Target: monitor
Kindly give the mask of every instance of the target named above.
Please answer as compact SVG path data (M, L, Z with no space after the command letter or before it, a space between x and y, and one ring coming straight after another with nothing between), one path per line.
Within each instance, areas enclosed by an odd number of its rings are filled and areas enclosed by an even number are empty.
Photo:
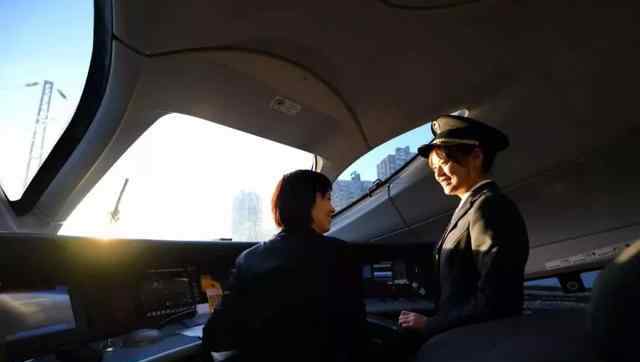
M0 292L0 341L7 342L28 338L41 336L72 329L76 327L76 322L68 289L64 287L57 287L53 289L42 290L8 291Z

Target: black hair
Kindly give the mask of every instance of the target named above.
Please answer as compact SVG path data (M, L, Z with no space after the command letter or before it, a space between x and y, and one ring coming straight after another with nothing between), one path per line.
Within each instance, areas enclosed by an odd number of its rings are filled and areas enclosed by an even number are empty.
M432 152L435 152L440 158L451 161L457 164L462 165L466 159L470 156L474 149L479 148L482 152L483 156L481 168L484 174L488 174L492 169L496 156L496 152L490 149L485 147L466 144L457 144L453 145L436 147L429 153L428 162L430 165L430 157Z
M275 223L278 227L289 229L305 229L311 227L312 221L311 211L316 201L316 194L319 193L323 198L332 188L332 184L328 177L318 172L310 170L298 170L284 175L277 185L272 198L272 210Z

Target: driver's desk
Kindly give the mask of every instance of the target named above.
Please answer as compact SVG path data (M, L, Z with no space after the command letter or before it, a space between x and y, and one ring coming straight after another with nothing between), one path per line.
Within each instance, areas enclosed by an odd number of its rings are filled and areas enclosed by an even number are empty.
M130 336L124 336L112 339L104 345L102 362L146 362L173 361L195 356L200 354L202 334L202 329L209 315L198 315L194 319L177 322L167 326L158 331L159 335L152 340L144 341L144 337L139 340L131 340Z

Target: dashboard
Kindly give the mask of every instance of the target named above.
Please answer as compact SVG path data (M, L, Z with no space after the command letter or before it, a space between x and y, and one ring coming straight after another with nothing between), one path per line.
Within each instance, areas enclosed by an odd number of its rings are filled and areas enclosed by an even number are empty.
M135 350L144 354L144 350L139 348L149 344L179 337L182 344L175 346L190 345L199 340L196 336L179 335L175 330L176 326L186 329L191 325L179 323L190 320L194 324L203 324L206 318L197 318L197 306L202 302L202 291L200 286L198 269L192 266L154 269L130 275L130 283L122 283L120 289L111 289L109 295L94 292L102 289L98 280L94 280L95 290L82 289L74 282L72 286L60 285L45 289L14 288L0 291L0 344L5 344L7 353L19 360L52 351L63 351L67 346L85 342L100 342L94 346L96 355L105 352L100 344L106 340L119 341L117 351L109 349L111 360L120 360L124 351ZM157 338L146 339L135 337L136 341L131 342L130 334L146 330L158 334ZM94 302L99 296L102 303ZM75 355L68 360L76 360ZM67 360L58 356L60 361ZM158 344L152 348L158 350Z
M28 235L0 235L3 251L0 264L0 355L3 348L10 360L23 360L54 353L57 361L92 360L77 356L78 350L95 355L98 361L133 361L170 359L180 354L198 354L202 325L208 318L208 313L222 297L225 282L237 256L255 243L213 243L141 240L115 240L107 242L93 239ZM361 267L364 296L368 314L393 318L402 310L427 311L433 308L431 289L428 282L430 247L426 245L353 245Z
M428 315L434 313L434 300L436 296L435 290L436 286L430 279L431 261L431 248L427 245L368 245L357 252L361 259L363 287L366 308L369 315L385 316L395 319L402 310L416 311Z
M179 330L193 327L206 321L206 313L198 314L198 307L203 312L208 312L208 298L202 285L202 275L222 285L227 278L237 255L256 243L214 243L148 240L103 240L83 238L39 235L0 234L0 349L0 361L6 355L7 360L23 360L54 353L60 360L92 360L78 356L61 357L79 348L101 354L105 352L104 343L113 340L115 347L110 355L134 351L142 353L142 349L126 347L128 336L139 330L156 330L161 336L159 342L151 345L156 349L164 340L187 346L200 341L197 336L180 335ZM139 360L133 357L122 360ZM172 350L180 347L173 344Z

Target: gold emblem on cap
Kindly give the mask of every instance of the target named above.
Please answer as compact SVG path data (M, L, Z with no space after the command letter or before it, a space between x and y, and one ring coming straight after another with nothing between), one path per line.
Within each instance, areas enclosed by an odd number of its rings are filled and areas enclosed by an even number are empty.
M433 129L436 133L439 132L439 127L440 129L438 122L439 121L433 121L432 123L432 127Z

